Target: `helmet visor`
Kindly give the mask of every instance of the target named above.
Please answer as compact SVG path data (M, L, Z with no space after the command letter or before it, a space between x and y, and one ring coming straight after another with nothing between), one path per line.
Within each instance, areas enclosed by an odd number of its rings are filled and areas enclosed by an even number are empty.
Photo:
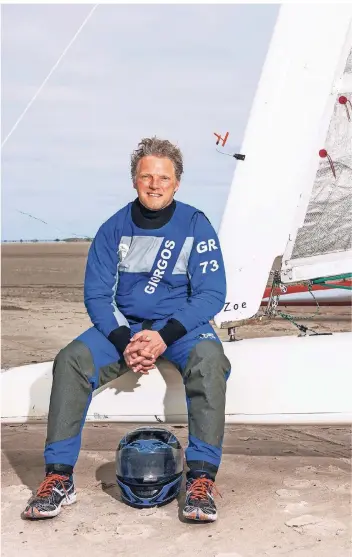
M159 484L169 482L171 478L183 472L183 452L181 448L173 448L159 441L151 440L140 440L131 443L123 448L117 450L116 461L116 474L126 482L132 484L150 483Z

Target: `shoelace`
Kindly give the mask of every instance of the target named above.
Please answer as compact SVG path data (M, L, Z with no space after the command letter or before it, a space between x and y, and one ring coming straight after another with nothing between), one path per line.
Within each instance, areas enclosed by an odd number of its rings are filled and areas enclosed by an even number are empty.
M52 487L58 482L61 484L67 498L67 491L64 484L64 481L69 479L69 477L67 476L63 476L59 474L49 474L45 479L40 486L38 490L36 495L39 497L46 497L50 495L52 490Z
M217 489L213 481L207 478L203 477L198 477L200 478L193 479L188 489L188 491L192 498L199 499L203 499L207 497L208 493L212 494L213 492L218 495L222 496L220 492Z

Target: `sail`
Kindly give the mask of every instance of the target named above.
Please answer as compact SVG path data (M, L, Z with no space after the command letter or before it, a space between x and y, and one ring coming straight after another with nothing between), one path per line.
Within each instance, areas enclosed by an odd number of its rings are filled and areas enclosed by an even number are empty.
M283 257L282 278L284 282L304 280L350 272L352 268L352 103L352 34L350 30L347 40L346 48L342 50L341 61L343 68L342 77L337 75L337 84L333 92L334 102L328 130L325 141L320 152L320 163L318 151L315 155L318 167L311 193L302 197L286 249ZM301 221L301 215L305 211L303 225Z
M339 161L336 152L326 140L336 101L337 93L345 88L340 83L346 68L347 58L351 48L352 4L282 4L257 89L241 149L246 160L237 163L219 232L224 258L227 277L227 299L224 307L215 318L216 325L224 327L226 323L250 318L258 312L275 257L283 254L292 236L290 258L285 254L282 270L288 272L298 228L303 225L319 166L319 150L326 148L335 159L335 166ZM337 175L349 173L345 152L337 167ZM328 170L327 161L322 159L321 169ZM340 251L328 256L341 258ZM333 207L337 201L327 194ZM347 126L346 122L339 119L339 126ZM342 183L340 188L342 205L342 192L346 192ZM343 143L348 143L345 131ZM297 242L295 257L299 254ZM288 273L284 279L291 280ZM349 224L343 224L345 231ZM323 276L319 272L315 277Z

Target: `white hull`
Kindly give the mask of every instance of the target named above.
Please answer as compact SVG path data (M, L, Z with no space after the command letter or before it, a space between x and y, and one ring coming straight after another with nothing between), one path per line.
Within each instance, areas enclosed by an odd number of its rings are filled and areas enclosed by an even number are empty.
M228 381L226 412L226 423L231 424L241 423L274 424L313 424L352 423L352 375L348 366L352 337L352 333L336 333L330 336L259 338L224 344L225 351L232 364L232 373ZM95 393L87 415L87 421L138 422L153 422L178 423L187 422L184 388L178 371L169 364L163 364L158 371L151 372L149 376L138 377L131 372ZM23 366L3 371L1 375L2 406L1 412L2 422L24 422L47 419L51 385L52 361L40 364Z

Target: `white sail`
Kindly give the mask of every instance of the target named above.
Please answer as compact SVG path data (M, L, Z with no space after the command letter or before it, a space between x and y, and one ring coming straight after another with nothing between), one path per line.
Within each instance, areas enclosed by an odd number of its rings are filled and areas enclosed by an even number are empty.
M342 75L346 63L347 53L342 64L352 17L352 4L289 4L281 6L278 18L257 90L241 150L246 159L238 162L219 233L223 249L228 281L227 301L223 309L214 320L219 327L227 322L250 318L258 311L274 259L284 252L300 197L312 191L317 169L316 155L324 144L336 95L337 77Z
M318 152L314 153L313 162L318 168L313 188L307 190L301 199L283 259L282 274L282 282L288 282L332 276L352 271L352 103L352 26L351 26L338 68L335 86L332 90L327 103L327 117L330 121L326 139L322 145L324 157L319 161ZM304 220L302 224L302 213Z

